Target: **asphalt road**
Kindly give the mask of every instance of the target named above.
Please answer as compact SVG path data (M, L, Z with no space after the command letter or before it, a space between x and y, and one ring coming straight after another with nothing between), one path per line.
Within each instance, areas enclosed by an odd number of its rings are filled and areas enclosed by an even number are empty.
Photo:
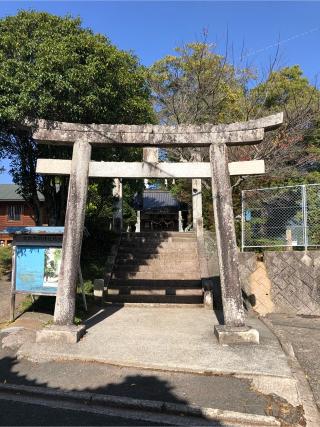
M207 376L170 372L164 372L121 367L84 362L50 362L36 363L23 359L17 360L13 351L2 349L0 353L0 383L16 384L62 390L84 391L101 394L106 394L139 399L156 400L185 404L191 404L227 410L264 415L268 400L263 394L256 392L251 388L251 381L247 379L239 379L232 376Z
M314 395L317 405L320 411L320 316L307 317L279 314L273 314L268 316L269 320L271 320L273 324L287 340L291 342L295 355L306 375Z
M32 403L27 403L16 401L1 400L0 396L0 425L3 426L138 426L159 425L161 424L133 419L132 420L116 416L95 414L74 409L52 408L45 406Z

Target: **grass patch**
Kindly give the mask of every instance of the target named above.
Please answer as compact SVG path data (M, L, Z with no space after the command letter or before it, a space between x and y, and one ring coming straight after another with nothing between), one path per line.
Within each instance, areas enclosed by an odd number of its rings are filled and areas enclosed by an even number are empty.
M88 311L85 310L81 288L78 286L77 290L76 299L76 309L74 323L76 324L80 324L97 311L98 308L93 295L93 285L91 281L86 281L84 287L88 309ZM55 302L55 296L38 296L26 295L26 297L19 307L19 313L30 312L35 312L44 313L52 315L54 314Z

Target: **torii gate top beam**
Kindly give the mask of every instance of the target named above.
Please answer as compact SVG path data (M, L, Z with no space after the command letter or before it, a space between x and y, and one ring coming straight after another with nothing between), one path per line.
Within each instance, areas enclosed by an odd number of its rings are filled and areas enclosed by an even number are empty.
M254 120L223 125L216 125L206 124L197 126L193 125L164 126L162 125L131 125L83 124L60 122L41 120L29 124L33 129L32 135L34 139L40 143L44 143L64 145L68 145L72 144L76 141L81 141L97 145L111 145L166 146L170 146L174 145L185 146L208 146L214 143L225 143L230 146L235 145L241 145L256 144L262 141L264 136L264 132L277 128L283 123L283 113L277 114Z

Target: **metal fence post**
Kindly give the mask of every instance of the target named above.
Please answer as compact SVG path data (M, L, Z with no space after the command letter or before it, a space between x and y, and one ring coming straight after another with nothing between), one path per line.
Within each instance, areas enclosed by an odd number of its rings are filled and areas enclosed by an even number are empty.
M303 221L303 228L304 244L304 248L306 252L308 248L308 235L307 216L307 194L306 185L302 185L302 201Z

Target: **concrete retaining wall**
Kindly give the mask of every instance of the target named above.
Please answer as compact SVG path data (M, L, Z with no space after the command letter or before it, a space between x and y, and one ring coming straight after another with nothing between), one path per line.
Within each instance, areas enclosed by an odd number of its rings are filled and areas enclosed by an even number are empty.
M257 254L253 252L247 252L239 253L240 274L245 304L252 307L255 311L262 315L275 312L311 315L320 315L320 250L306 252L302 251L267 251L263 254ZM221 309L221 299L219 277L219 271L215 238L212 232L204 231L205 256L208 274L213 280L213 299L215 308Z
M263 256L259 260L254 252L239 253L240 263L240 274L245 298L257 312L263 315L273 312L291 313L309 315L320 315L320 251L310 251L306 253L298 251L265 252Z

